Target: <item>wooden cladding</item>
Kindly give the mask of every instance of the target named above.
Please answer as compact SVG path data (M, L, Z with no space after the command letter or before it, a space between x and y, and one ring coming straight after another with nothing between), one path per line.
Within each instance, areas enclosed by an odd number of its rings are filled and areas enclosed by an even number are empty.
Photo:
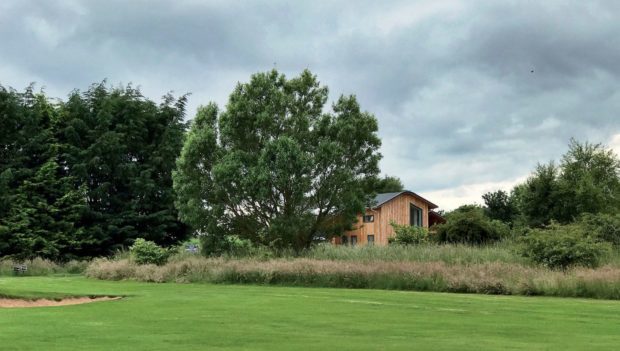
M368 235L372 236L373 243L379 245L388 245L388 238L394 235L394 231L390 224L391 220L400 225L410 225L411 219L411 208L416 208L421 209L422 213L421 219L423 227L428 228L429 210L429 206L427 202L409 193L403 193L388 201L376 209L367 209L365 214L360 214L354 230L346 232L347 242L351 243L350 237L355 236L357 244L364 245L368 243ZM373 222L364 222L364 216L373 216Z

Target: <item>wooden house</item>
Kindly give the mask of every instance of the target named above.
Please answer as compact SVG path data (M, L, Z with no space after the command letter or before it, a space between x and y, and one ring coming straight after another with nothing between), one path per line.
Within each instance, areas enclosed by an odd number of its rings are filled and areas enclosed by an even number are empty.
M358 220L353 230L347 232L342 236L333 240L334 244L342 244L355 245L360 244L364 245L369 244L384 245L388 245L388 238L394 235L394 230L390 224L391 220L398 224L405 225L419 226L428 228L434 224L446 222L438 213L431 211L439 207L416 193L409 191L401 191L403 192L385 193L379 194L375 197L372 207L366 209L365 213L358 215Z

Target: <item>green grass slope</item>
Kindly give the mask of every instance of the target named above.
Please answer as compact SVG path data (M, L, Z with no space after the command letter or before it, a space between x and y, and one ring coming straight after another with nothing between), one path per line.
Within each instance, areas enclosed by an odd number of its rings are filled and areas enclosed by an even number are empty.
M21 309L0 309L0 350L324 350L583 350L612 350L620 344L620 302L595 300L450 294L389 291L193 284L158 284L99 281L76 277L25 277L21 278L0 278L0 294L33 296L58 295L127 295L123 300L71 306Z

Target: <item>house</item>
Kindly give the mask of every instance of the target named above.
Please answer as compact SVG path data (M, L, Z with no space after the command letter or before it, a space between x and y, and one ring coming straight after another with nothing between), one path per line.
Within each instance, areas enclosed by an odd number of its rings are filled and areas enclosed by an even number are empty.
M389 222L394 221L396 224L418 226L428 228L434 224L446 222L441 215L434 211L438 206L417 194L411 191L401 191L403 192L386 193L378 194L373 201L373 207L367 208L364 214L358 215L358 220L353 230L345 232L340 238L335 238L333 242L336 244L348 244L352 245L361 244L367 244L388 245L388 238L394 235L394 231Z

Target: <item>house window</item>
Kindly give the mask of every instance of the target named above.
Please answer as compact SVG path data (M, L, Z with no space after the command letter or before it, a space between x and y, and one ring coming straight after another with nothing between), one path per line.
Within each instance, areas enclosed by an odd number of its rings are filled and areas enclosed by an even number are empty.
M347 245L348 243L348 237L344 235L341 237L341 241L342 245Z
M357 236L355 235L353 235L350 237L351 241L351 246L355 246L357 243Z
M410 225L413 226L422 226L423 224L422 218L423 216L423 210L420 208L412 204L410 204Z
M363 222L365 223L374 222L374 215L364 215L363 218Z
M374 245L375 239L375 235L373 234L369 234L371 235L367 235L367 241L368 245Z

